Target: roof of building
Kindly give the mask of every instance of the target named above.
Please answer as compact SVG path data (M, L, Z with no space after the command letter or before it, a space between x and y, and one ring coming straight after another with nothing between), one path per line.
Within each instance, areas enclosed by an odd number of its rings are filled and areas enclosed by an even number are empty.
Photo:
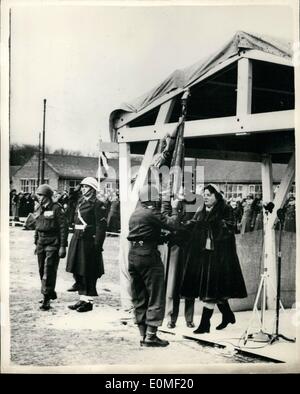
M251 162L208 159L197 159L197 166L201 167L199 170L200 178L203 170L204 179L204 183L210 182L221 183L261 183L261 164L257 162ZM98 161L98 157L72 156L67 156L52 154L46 154L45 159L46 163L60 178L69 179L83 179L84 177L91 176L97 177ZM118 158L108 159L109 168L107 180L119 179L119 162ZM285 164L273 164L273 179L277 184L282 179L286 166ZM131 159L132 173L132 179L136 176L143 157L136 155ZM195 160L191 158L186 158L186 165L191 165ZM32 169L36 173L36 167Z
M10 166L9 170L10 172L10 176L14 176L15 174L22 166L18 165L16 167L16 165L14 166Z
M246 162L225 160L205 159L197 159L197 166L203 167L204 183L210 182L221 183L227 182L228 183L254 183L261 182L261 164L257 162ZM283 176L286 168L286 164L273 164L272 168L273 170L273 182L279 183Z
M59 175L59 177L67 179L81 179L85 177L90 176L97 177L98 171L98 157L82 156L63 155L51 154L46 154L45 159L46 163ZM115 177L119 178L119 160L116 158L108 159L108 178L110 179ZM132 161L132 165L136 166L141 164L141 159L136 154Z

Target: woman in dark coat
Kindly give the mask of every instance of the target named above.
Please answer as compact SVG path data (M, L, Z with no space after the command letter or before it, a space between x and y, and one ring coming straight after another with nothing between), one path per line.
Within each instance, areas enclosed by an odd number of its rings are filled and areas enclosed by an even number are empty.
M66 270L76 275L80 300L74 305L70 305L69 308L81 312L86 312L93 309L93 297L97 295L96 285L97 279L101 277L104 273L104 268L102 256L102 248L105 237L106 227L106 207L96 196L98 185L96 179L87 176L81 183L82 193L82 197L78 202L75 215L75 226L74 233L71 240L68 253Z
M182 296L193 298L199 297L204 303L203 313L199 327L193 332L198 333L210 332L210 320L216 303L222 314L222 322L216 329L223 329L230 323L235 323L235 317L229 306L228 299L233 298L242 298L247 297L247 293L236 250L234 231L234 221L232 208L226 204L216 185L210 184L204 188L204 207L194 215L194 218L185 225L191 229L191 238L187 253L186 269L184 275L182 288L181 292Z

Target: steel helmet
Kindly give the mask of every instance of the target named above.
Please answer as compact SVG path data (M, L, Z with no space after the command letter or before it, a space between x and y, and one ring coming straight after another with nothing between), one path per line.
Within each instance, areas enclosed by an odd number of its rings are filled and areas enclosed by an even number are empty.
M42 184L37 188L36 193L37 194L43 195L48 197L51 198L53 194L53 191L51 187L47 184Z
M98 191L98 183L96 179L92 177L87 177L83 179L80 184L83 185L87 185L94 189L97 193Z
M139 200L143 202L154 201L159 201L159 193L157 187L152 185L144 185L139 191Z

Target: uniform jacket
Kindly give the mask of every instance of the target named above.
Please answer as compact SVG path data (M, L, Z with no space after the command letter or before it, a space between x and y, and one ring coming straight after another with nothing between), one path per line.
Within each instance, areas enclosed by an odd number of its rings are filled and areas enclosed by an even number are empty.
M82 219L87 225L84 230L75 230L71 240L68 253L66 270L69 272L75 273L82 276L99 277L104 273L104 266L102 256L102 249L106 234L107 218L107 212L105 204L95 197L88 199L81 198L78 203L75 214L75 224L83 224L79 217L81 215ZM80 210L80 215L78 214L78 210Z
M36 217L35 238L35 244L41 246L45 245L50 245L60 247L67 247L68 243L68 227L66 218L59 204L51 202L45 207L40 206L38 216Z
M158 244L160 241L161 231L162 229L173 230L177 229L179 225L179 219L177 210L172 210L171 214L167 205L164 205L162 211L159 210L155 207L148 207L146 204L140 203L130 217L129 224L129 234L127 238L130 241L139 241L152 242Z

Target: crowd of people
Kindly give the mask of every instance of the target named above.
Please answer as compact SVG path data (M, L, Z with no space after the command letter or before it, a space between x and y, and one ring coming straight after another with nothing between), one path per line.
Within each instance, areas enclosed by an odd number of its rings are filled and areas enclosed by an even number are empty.
M16 189L12 189L10 193L10 215L15 221L19 221L20 217L29 219L25 221L25 228L34 229L34 213L38 210L39 204L36 193L25 193L21 192L17 193ZM118 189L108 189L97 192L97 198L105 204L108 213L107 222L107 231L113 233L120 233L120 208L119 193ZM74 215L77 201L81 193L81 189L78 185L75 189L65 190L62 191L58 190L53 190L53 195L52 197L53 201L61 205L67 217L69 226L72 230L74 226Z

